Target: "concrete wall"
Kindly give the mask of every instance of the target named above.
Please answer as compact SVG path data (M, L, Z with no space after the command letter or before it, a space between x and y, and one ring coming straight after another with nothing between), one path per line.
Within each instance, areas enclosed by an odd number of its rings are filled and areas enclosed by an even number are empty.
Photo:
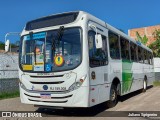
M9 78L18 78L18 55L17 54L11 55L13 54L2 54L1 52L0 57L0 79Z
M0 53L0 93L3 92L9 92L14 91L19 89L18 86L18 55L16 54L8 54Z
M12 79L0 79L0 93L3 92L13 92L19 90L18 81L18 79L14 78Z
M160 81L160 58L155 58L153 59L154 61L154 65L155 79L156 81Z
M160 81L160 72L155 72L155 81Z
M154 72L160 72L160 58L157 57L153 59L154 65Z

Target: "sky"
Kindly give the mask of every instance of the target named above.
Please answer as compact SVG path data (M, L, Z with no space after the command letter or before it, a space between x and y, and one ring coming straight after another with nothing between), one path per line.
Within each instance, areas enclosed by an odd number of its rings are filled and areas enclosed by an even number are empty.
M9 32L21 32L25 26L26 22L37 18L53 14L71 11L75 11L80 10L87 12L101 19L107 23L117 28L124 30L125 33L128 34L128 29L136 28L155 25L159 25L160 23L160 12L159 14L160 8L160 0L1 0L0 3L0 41L4 42L5 40L5 34ZM9 39L13 43L18 40L19 40L19 36L8 36L7 39Z

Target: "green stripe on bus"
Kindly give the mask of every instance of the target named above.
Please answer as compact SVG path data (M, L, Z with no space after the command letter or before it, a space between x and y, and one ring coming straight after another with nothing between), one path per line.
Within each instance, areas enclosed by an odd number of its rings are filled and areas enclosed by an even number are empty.
M132 68L133 62L131 62L128 60L122 60L122 93L124 93L130 91L132 85L133 79L132 78L133 74L131 70Z

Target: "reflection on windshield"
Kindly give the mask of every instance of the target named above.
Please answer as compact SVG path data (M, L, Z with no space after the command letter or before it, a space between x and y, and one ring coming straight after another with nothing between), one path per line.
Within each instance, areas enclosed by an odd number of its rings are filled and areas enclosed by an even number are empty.
M33 37L28 36L30 35L23 36L22 41L22 48L23 48L20 52L20 64L22 68L22 70L27 71L36 71L34 72L41 71L49 72L54 71L61 71L68 70L72 69L76 67L80 64L81 60L81 29L77 28L72 28L68 29L64 29L62 37L60 41L57 40L57 30L52 31L44 32L33 34Z

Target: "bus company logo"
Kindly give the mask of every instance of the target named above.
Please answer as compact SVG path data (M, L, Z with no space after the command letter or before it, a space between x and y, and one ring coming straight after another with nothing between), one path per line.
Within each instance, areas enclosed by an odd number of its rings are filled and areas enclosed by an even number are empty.
M2 117L11 117L11 112L2 112Z
M91 76L91 77L94 81L96 79L96 75L94 71L92 71Z
M32 92L34 90L34 86L32 86L31 88Z
M43 88L44 90L48 90L48 86L46 85L44 85Z

